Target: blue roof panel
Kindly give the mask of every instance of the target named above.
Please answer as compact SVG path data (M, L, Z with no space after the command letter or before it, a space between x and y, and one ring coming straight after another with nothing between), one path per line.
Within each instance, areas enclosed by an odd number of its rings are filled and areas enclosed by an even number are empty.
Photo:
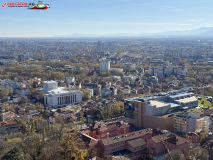
M181 96L194 95L194 93L182 93L180 94L175 95L171 95L168 97L172 98L181 97Z

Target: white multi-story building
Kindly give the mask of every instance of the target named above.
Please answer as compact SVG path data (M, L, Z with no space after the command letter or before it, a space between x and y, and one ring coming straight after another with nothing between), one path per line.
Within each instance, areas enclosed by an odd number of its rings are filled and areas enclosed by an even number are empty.
M156 68L155 67L151 68L149 68L149 74L153 76L153 75L157 74L155 75L159 75L163 77L165 77L163 76L167 77L171 75L175 75L175 76L179 75L183 75L187 76L187 71L188 71L187 67L172 67L166 66L168 67L162 66Z
M70 105L75 104L81 101L82 101L82 92L78 90L71 90L65 87L58 87L58 82L54 81L44 81L43 84L43 88L39 90L42 91L46 93L44 96L44 104L45 106L49 106L55 108L65 105Z
M105 71L103 72L110 70L110 60L106 59L100 59L100 71Z

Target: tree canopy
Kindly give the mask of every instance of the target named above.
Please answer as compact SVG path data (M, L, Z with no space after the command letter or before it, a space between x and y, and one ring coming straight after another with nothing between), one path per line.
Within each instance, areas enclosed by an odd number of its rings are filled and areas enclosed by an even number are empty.
M21 152L19 148L20 147L15 147L13 148L3 156L2 155L1 160L24 160L23 154Z

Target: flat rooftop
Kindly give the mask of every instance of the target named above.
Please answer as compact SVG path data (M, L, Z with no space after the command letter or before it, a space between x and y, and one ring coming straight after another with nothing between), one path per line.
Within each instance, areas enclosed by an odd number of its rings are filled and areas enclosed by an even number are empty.
M45 89L43 88L39 90L42 91L46 93L47 94L66 94L67 93L68 94L73 92L77 92L80 90L66 90L66 88L64 87L60 87L56 89Z
M194 101L198 101L197 100L195 96L191 97L185 98L184 99L176 100L175 101L179 102L186 103Z
M58 83L55 81L51 80L49 81L45 81L42 83Z
M164 103L159 101L151 100L149 101L151 105L156 105L156 109L157 108L163 107L170 104L167 103Z
M192 87L185 87L187 88L183 88L179 90L170 91L166 92L162 92L157 94L148 95L146 96L136 97L124 99L125 101L129 101L131 102L136 101L143 102L156 99L156 98L163 97L177 98L182 96L185 97L194 95L194 93L190 93L186 92L189 91L193 89Z

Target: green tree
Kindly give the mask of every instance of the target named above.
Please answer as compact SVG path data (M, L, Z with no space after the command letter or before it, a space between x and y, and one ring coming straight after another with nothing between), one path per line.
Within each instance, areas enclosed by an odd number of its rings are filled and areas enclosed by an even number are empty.
M103 77L107 76L107 73L105 72L101 72L101 76Z
M38 91L34 88L33 87L30 91L30 94L33 98L37 92Z
M163 155L165 156L161 159L164 160L170 160L168 159L177 160L185 160L185 159L182 152L179 150L172 150L174 151L170 152L170 156L169 154Z
M40 103L36 103L35 107L38 112L41 112L43 107L44 106Z
M209 90L209 93L207 93L211 96L213 96L213 88L212 86Z
M42 147L42 139L41 135L37 134L34 134L26 138L25 139L25 140L23 144L24 145L21 145L22 150L24 153L25 154L29 154L32 158L33 160L37 159L35 158L38 157L41 151Z
M189 81L193 84L197 83L196 82L196 79L194 78L189 78Z
M147 64L146 64L142 67L147 70L148 69L151 67Z
M85 123L83 122L86 122L86 119L83 115L83 113L81 113L80 116L81 117L80 120L80 124L81 126Z
M2 88L0 92L0 99L6 99L8 95L12 95L13 91L11 87L5 87L7 88Z
M18 147L15 147L12 149L3 156L2 155L1 160L24 160L23 154L22 153Z
M209 130L205 129L204 130L200 132L200 140L204 142L204 140L205 142L208 136L208 131Z
M93 74L94 77L98 76L97 75L96 71L94 71Z
M67 68L66 67L63 71L64 73L69 72L69 69Z
M171 82L172 80L176 80L178 79L174 76L171 76L170 78Z
M192 70L187 72L188 77L194 77L195 76L195 72Z
M44 102L44 96L45 92L39 92L39 96L38 94L39 98L39 102L43 104Z
M118 102L116 102L113 107L114 107L114 111L116 115L116 116L120 116L121 114L122 112L123 114L121 107Z
M83 148L85 144L83 142L80 137L77 133L73 133L75 134L69 134L68 136L64 136L64 140L61 144L61 154L64 155L64 159L83 160L84 160L86 156L86 152L78 148Z
M204 149L200 147L197 147L190 150L190 155L192 159L199 160L204 160L208 159L208 152Z
M53 72L52 75L53 80L54 79L61 80L65 80L65 74L61 72Z
M98 121L99 119L100 121L102 116L99 114L97 114Z
M89 100L90 98L90 91L87 90L83 92L82 96L82 100L85 101Z
M93 123L93 120L90 118L88 118L88 123Z
M19 119L18 122L19 125L23 124L23 120L21 119Z

